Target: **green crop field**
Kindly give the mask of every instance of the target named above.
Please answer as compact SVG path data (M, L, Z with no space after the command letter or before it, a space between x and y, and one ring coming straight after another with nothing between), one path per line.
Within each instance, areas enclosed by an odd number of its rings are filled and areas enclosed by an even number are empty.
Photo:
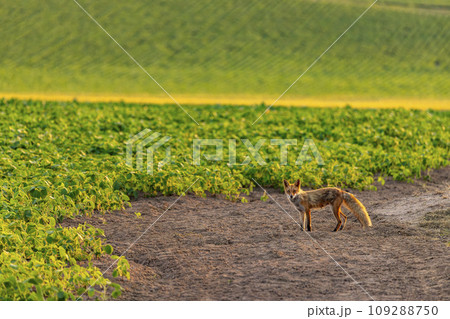
M374 174L379 174L379 182L389 175L400 181L427 175L427 170L447 165L450 157L450 111L375 110L300 108L275 107L254 125L251 123L266 107L226 106L193 106L185 108L201 125L196 124L175 105L148 105L117 103L40 102L2 99L0 103L0 182L0 300L76 299L84 293L94 298L107 298L120 295L120 287L102 276L101 272L89 261L103 254L114 254L111 246L105 245L101 230L88 225L81 225L76 228L62 228L59 224L64 218L121 208L134 196L141 192L149 195L166 194L183 194L191 184L189 192L201 195L208 193L225 195L231 200L244 200L241 195L250 191L255 185L253 179L262 185L280 188L282 179L301 178L305 187L317 187L321 185L374 189ZM170 137L167 146L171 146L171 160L164 166L156 164L165 157L164 147L157 150L153 175L126 165L126 140L146 128ZM206 146L202 149L200 165L193 165L193 139L223 139L224 160L216 161L205 159L204 154L214 154L214 147ZM295 162L305 139L312 139L324 162L318 162L312 153L303 154L304 164L298 167ZM298 139L298 146L290 145L287 165L281 165L280 146L268 142L273 139ZM267 165L260 165L243 144L246 138L255 146L260 139L267 139L258 152ZM236 140L236 164L241 164L248 155L252 159L248 165L229 165L229 139ZM129 276L129 263L122 257L114 268L113 276ZM105 289L108 285L114 288L107 294Z
M165 0L145 1L77 0L145 70L175 97L193 97L183 107L198 124L176 105L115 102L95 102L104 97L168 97L73 0L19 0L2 2L0 12L0 300L53 300L106 299L119 297L123 289L94 266L94 259L115 260L112 276L130 278L130 263L108 244L102 230L86 223L73 227L61 227L62 220L123 209L137 196L212 194L243 202L257 184L282 189L282 179L301 179L304 187L318 188L326 185L376 191L375 181L384 184L386 177L410 182L415 178L429 179L429 170L449 165L450 156L450 111L426 110L431 104L423 105L422 110L289 107L274 106L255 123L268 105L228 105L213 99L246 97L277 99L304 71L309 70L284 96L285 100L370 100L380 102L404 100L442 102L439 108L447 110L450 97L450 5L447 0L380 0L339 40L329 47L375 0L253 0L249 1ZM128 158L126 142L145 128L167 137L167 143L155 150L151 174L138 168L139 155L135 146ZM84 103L79 100L49 102L61 96L82 96L101 97ZM433 227L443 218L430 214L427 221ZM285 159L280 140L290 140ZM208 140L211 145L195 146L198 140ZM33 99L8 99L12 96L33 96ZM201 97L208 97L214 102L201 104ZM215 157L217 147L222 147L222 156Z
M274 2L269 0L247 1L166 0L162 1L94 1L79 0L81 5L172 94L194 95L269 96L277 97L371 4L372 0L320 1L286 0ZM285 97L352 97L377 99L395 97L449 99L450 58L448 54L450 39L450 6L446 0L380 0L288 93ZM0 31L0 93L44 93L49 95L61 93L74 94L163 95L161 89L139 69L121 49L71 0L27 1L4 1L0 9L2 27Z

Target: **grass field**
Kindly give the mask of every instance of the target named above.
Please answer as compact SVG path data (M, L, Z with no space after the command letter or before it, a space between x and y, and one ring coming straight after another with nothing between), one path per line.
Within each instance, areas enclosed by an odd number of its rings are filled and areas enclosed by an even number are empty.
M174 96L247 96L253 101L270 103L275 100L373 1L280 1L275 5L270 1L234 1L214 2L197 0L192 2L178 0L145 2L101 1L89 2L81 0L81 4ZM354 99L424 98L449 101L450 60L448 54L450 35L449 4L445 1L396 0L379 2L285 95L286 103L299 98ZM32 1L5 2L0 9L0 13L3 17L0 48L0 93L74 95L163 96L161 89L150 79L72 1Z
M427 177L427 170L448 165L450 113L442 111L416 111L399 109L379 110L358 110L350 108L297 108L275 107L255 125L250 124L266 107L222 106L191 106L186 109L201 125L197 125L175 105L152 105L108 103L48 102L13 100L0 100L0 147L1 153L0 234L0 298L5 299L75 299L91 285L96 285L87 291L89 296L102 298L106 295L102 287L114 285L113 296L119 296L120 288L102 276L98 268L87 262L100 255L112 252L112 247L102 244L102 231L86 224L71 228L58 226L65 218L122 208L129 199L143 192L149 195L183 194L191 184L190 192L198 195L221 194L231 199L246 202L244 197L255 185L253 178L264 186L280 188L282 179L301 178L305 187L333 186L373 189L374 175L379 174L378 182L383 183L384 177L391 176L397 180L409 180L415 177ZM153 175L125 165L125 141L146 127L170 137L171 161L165 166L155 166ZM220 161L205 160L203 154L214 154L214 148L204 147L200 165L193 165L193 139L224 139L224 159ZM236 164L242 163L250 153L243 143L246 138L254 145L261 139L266 139L266 144L259 151L267 165L259 165L252 156L249 165L229 165L229 139L237 139ZM312 138L323 160L322 164L316 160L305 161L301 167L295 164L304 140ZM298 145L290 147L287 165L280 165L279 145L270 145L270 139L298 139ZM129 276L127 261L121 257L113 276ZM156 163L164 158L165 152L155 152Z

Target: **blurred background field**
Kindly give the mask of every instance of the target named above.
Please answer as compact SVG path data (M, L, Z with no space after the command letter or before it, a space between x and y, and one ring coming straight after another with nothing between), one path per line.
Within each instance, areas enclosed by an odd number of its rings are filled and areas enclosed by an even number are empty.
M186 103L213 103L214 100L239 104L250 101L271 103L371 4L373 0L327 0L237 1L174 0L164 1L91 1L78 1L153 77L175 97ZM278 105L293 104L299 100L312 106L315 100L348 102L370 100L387 101L402 101L407 100L428 101L425 107L432 107L434 102L444 109L450 99L450 3L445 0L380 0L326 55L279 101ZM0 39L0 91L3 96L54 96L66 99L83 96L98 96L97 100L132 98L144 100L150 97L170 101L156 84L143 72L130 59L73 1L21 1L3 2L0 11L3 18Z

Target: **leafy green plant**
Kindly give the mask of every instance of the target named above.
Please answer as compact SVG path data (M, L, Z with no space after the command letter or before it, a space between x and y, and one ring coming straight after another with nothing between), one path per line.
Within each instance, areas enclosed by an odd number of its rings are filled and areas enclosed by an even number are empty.
M199 127L175 105L142 105L118 103L69 103L11 100L2 99L0 105L0 300L75 300L84 294L97 299L109 298L108 287L112 288L112 298L121 295L120 287L103 276L100 270L92 265L92 258L113 254L113 247L105 243L103 231L90 225L62 228L59 223L64 219L79 215L120 209L141 192L149 196L175 194L182 195L193 182L190 192L202 196L206 194L222 194L231 200L242 200L255 186L254 179L263 186L282 188L281 179L301 179L304 187L318 188L324 185L374 189L374 175L408 181L417 177L426 177L427 170L447 165L450 157L450 112L406 110L402 109L360 110L349 108L299 108L275 107L252 127L253 120L264 111L265 106L250 107L230 106L184 106L200 122ZM170 162L164 166L155 165L154 175L150 175L125 164L125 142L146 127L172 137L170 143L172 154ZM199 165L193 165L192 141L199 138L224 140L224 161L209 161L202 157ZM297 139L299 144L290 147L287 165L281 165L279 147L268 142L258 151L267 165L258 165L241 140L248 139L254 146L259 139ZM305 139L313 139L324 161L321 166L314 160L304 162L301 167L294 164ZM113 255L117 260L112 276L130 277L128 260ZM248 165L229 165L229 139L236 139L236 163L242 163L248 155L252 159ZM155 154L155 163L163 159L164 151Z

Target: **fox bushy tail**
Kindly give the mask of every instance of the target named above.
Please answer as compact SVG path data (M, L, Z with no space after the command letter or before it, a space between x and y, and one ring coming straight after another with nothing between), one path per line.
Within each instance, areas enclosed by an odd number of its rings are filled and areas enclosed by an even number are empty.
M345 192L343 192L343 203L356 217L363 226L363 227L368 226L368 227L372 227L372 223L370 217L367 212L365 207L363 205L356 197L349 193Z

